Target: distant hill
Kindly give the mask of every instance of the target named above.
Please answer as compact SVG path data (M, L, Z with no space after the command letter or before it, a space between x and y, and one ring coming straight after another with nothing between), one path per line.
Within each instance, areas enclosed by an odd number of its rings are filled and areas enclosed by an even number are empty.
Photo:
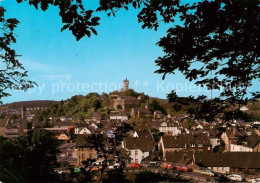
M34 101L25 101L15 102L7 104L0 105L0 107L16 108L18 108L22 106L27 107L47 107L51 105L52 104L59 104L60 102L61 101L45 100L36 100Z

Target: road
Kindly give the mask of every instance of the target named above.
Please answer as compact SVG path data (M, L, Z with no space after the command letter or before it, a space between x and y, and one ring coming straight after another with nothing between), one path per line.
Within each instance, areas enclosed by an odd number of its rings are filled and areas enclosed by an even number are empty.
M193 172L183 172L182 175L182 177L189 178L194 180L206 182L207 178L209 180L215 180L216 178L217 177L212 177L204 175L199 174L201 173Z

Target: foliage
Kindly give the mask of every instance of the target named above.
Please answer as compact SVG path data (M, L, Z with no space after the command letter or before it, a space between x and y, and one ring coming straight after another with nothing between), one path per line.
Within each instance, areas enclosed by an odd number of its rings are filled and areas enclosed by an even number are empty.
M61 32L67 29L70 30L75 37L77 41L86 36L90 37L92 33L96 35L97 35L97 31L95 30L95 26L99 25L99 22L100 18L95 16L93 18L92 15L94 11L92 10L85 10L84 6L83 5L82 0L65 0L67 1L61 0L29 0L29 4L34 6L37 9L41 8L41 10L46 11L49 7L50 5L57 6L59 9L59 14L62 19L62 23L65 25L61 28ZM28 1L26 0L17 0L18 3L21 3L23 1Z
M184 128L191 129L195 124L193 119L188 119L186 123L184 124Z
M122 110L122 106L121 105L117 105L116 107L118 110Z
M118 90L110 92L109 95L116 95L127 96L131 96L135 98L139 97L138 96L143 94L144 93L139 93L135 91L132 89L127 89L129 90L121 91L116 91ZM145 97L147 97L146 95Z
M165 55L157 59L156 63L159 67L156 73L162 73L164 79L166 74L174 73L178 70L182 72L189 81L196 81L197 85L205 86L210 90L224 88L220 96L236 102L243 103L249 99L244 97L248 93L248 89L252 84L252 80L259 78L259 39L260 35L259 26L259 7L260 2L257 0L246 1L234 0L229 1L225 0L201 1L192 4L188 2L181 2L177 0L170 1L166 0L158 1L136 0L125 0L121 1L113 0L112 1L100 0L99 5L96 11L106 11L108 16L115 15L118 10L122 8L127 10L131 6L136 9L140 9L138 16L138 22L142 24L142 28L158 30L159 22L170 23L175 22L176 16L180 18L182 24L176 24L167 31L167 36L161 38L158 44L163 50ZM42 10L46 10L50 5L58 6L60 10L60 15L67 24L64 28L70 28L76 38L79 39L86 34L89 28L89 21L83 21L83 16L87 20L89 20L93 11L88 14L85 10L81 0L71 0L67 1L55 0L44 1L42 0L33 0L28 3L34 5L36 9L41 5ZM259 98L259 92L250 92L253 98ZM92 26L98 25L97 21L100 18L96 18ZM26 0L16 0L19 2Z
M112 183L110 182L117 183L124 183L129 182L126 178L126 177L123 172L124 171L122 171L118 169L114 169L116 170L112 170L108 171L106 176L104 177L103 182L106 183Z
M249 114L240 110L240 105L237 105L237 103L232 103L235 101L231 101L227 99L223 100L219 98L210 99L210 100L206 99L206 96L200 96L196 98L192 96L186 97L178 97L175 91L173 90L172 92L167 95L167 100L170 102L174 103L173 108L176 110L181 110L185 105L186 107L185 111L190 114L190 116L197 120L202 119L206 120L208 122L214 121L216 118L220 118L224 120L225 121L229 121L235 119L239 119L247 121L251 121L256 117L252 114ZM254 104L258 101L252 103L254 103ZM237 106L237 108L234 107Z
M52 104L45 110L41 112L41 113L38 117L39 120L43 121L43 119L47 119L50 117L58 117L63 116L70 117L74 117L78 119L83 121L85 117L89 117L90 113L92 109L97 110L101 108L102 104L98 94L96 93L89 93L89 94L85 96L79 95L74 96L64 102L60 104Z
M2 7L0 7L0 22L1 26L0 30L2 31L0 37L0 57L1 61L0 78L0 104L1 102L1 98L4 97L11 95L5 91L8 89L15 90L23 90L25 91L35 85L35 82L29 81L24 80L27 76L27 72L22 65L17 59L18 56L15 50L11 47L16 41L14 30L20 22L17 19L13 18L5 19L5 14L6 10Z
M163 173L156 173L148 171L143 171L141 172L136 175L135 182L165 182L165 181L170 182L183 182L182 178L181 180L178 174L170 175L166 173L162 174Z
M14 140L12 141L2 137L0 137L0 180L4 182L51 182L58 181L58 176L53 169L60 166L57 162L56 155L59 151L57 149L58 144L52 137L51 133L47 131L35 130L32 135Z
M247 89L251 86L252 80L259 78L259 39L260 35L259 26L259 1L255 0L251 1L244 1L234 0L230 1L223 0L219 1L203 1L191 5L186 4L180 16L182 24L169 29L166 36L159 41L158 45L163 48L165 55L155 61L160 68L155 72L164 74L164 78L167 73L173 73L177 70L181 71L190 81L196 80L196 85L205 86L210 90L224 88L220 96L236 102L243 103L249 99L244 96L249 93ZM258 96L259 92L251 93L253 98Z
M150 108L152 112L156 111L157 110L161 111L163 114L166 114L166 111L164 107L155 99L151 99L150 102Z
M97 153L97 159L95 159L89 158L82 162L84 166L81 170L79 174L83 176L80 177L82 183L82 180L86 182L90 181L92 176L91 169L93 167L92 163L100 159L103 159L102 163L102 167L100 170L100 182L102 182L104 177L104 172L105 170L108 166L108 160L110 156L114 157L114 161L118 163L120 165L116 170L116 171L110 173L112 174L117 173L115 174L119 177L114 177L112 178L117 178L117 180L122 180L124 179L123 172L123 168L126 164L128 160L128 156L125 156L125 153L121 151L118 147L126 136L128 132L129 132L134 129L129 124L123 123L122 126L118 126L114 131L114 137L112 138L108 138L103 134L93 134L85 138L91 148L92 147ZM106 177L108 178L105 178L106 181L111 180L111 178ZM77 178L77 176L72 176L76 179L80 182Z

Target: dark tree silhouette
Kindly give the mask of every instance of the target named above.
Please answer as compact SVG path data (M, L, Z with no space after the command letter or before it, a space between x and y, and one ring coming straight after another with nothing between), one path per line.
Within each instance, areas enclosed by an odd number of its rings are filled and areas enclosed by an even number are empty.
M131 6L136 9L140 9L138 16L138 22L142 24L142 28L158 30L160 22L167 23L171 23L175 22L176 17L180 17L181 23L172 27L167 31L167 35L160 40L158 44L166 54L155 61L159 69L155 72L163 75L163 80L167 74L173 74L178 70L182 72L186 78L201 86L205 86L210 90L223 88L219 97L226 99L231 103L246 104L249 99L246 94L251 94L250 98L255 99L259 98L259 92L249 92L248 88L252 85L252 81L259 78L260 71L259 67L260 27L260 2L257 0L246 1L236 0L224 0L202 1L192 4L187 1L171 0L103 0L99 0L99 6L95 11L105 11L109 17L111 15L115 16L117 11L121 9L127 10ZM96 34L94 27L98 25L99 17L92 17L93 10L85 10L85 6L81 0L30 0L29 4L34 6L37 10L40 6L44 12L51 5L59 7L62 22L65 24L62 30L69 29L78 40L86 35L90 36L92 32ZM216 98L212 103L221 106ZM19 3L27 0L17 0ZM180 107L174 106L178 109Z
M82 162L83 166L78 174L72 173L73 174L72 179L74 179L78 181L79 182L90 182L92 178L93 174L92 174L91 170L93 167L93 163L97 161L98 160L102 159L102 168L100 169L99 176L100 174L99 182L103 182L104 176L104 172L108 166L108 163L109 157L114 157L114 161L118 163L120 166L116 168L117 169L109 173L112 174L110 175L114 174L120 177L114 177L115 178L121 180L124 178L123 173L123 169L129 159L121 150L122 149L118 148L123 140L123 138L127 136L128 132L132 131L133 127L129 124L123 122L122 126L119 126L115 129L113 134L114 136L110 138L106 137L105 134L93 134L85 138L86 142L97 152L97 157L96 159L90 158L87 159ZM111 177L108 179L113 180L113 177Z
M59 181L57 173L53 170L59 167L56 156L59 151L57 148L58 144L52 137L52 133L47 131L39 130L38 129L33 132L33 134L26 137L19 138L14 140L10 140L0 136L0 180L4 182L55 182Z
M259 99L259 92L249 92L248 89L252 84L252 80L258 80L259 76L259 51L260 43L259 39L260 35L260 2L257 0L244 1L238 0L224 0L202 1L190 4L186 1L172 0L109 0L99 0L99 7L95 10L86 10L86 6L82 0L17 0L18 3L27 1L37 9L40 8L45 11L51 6L57 6L64 25L61 30L69 29L78 41L86 35L90 37L92 33L97 34L95 28L99 23L100 17L92 16L94 11L105 11L109 17L112 13L113 17L119 9L127 9L131 6L136 9L140 9L138 16L138 22L142 24L142 28L158 30L160 22L167 23L173 23L178 16L182 22L178 25L175 25L167 31L167 35L160 40L158 44L166 54L155 61L159 69L155 72L163 75L163 80L167 74L173 74L178 70L182 72L186 78L201 86L205 86L210 90L223 88L219 97L223 99L227 99L229 103L247 104L248 100L248 93L251 99ZM1 21L8 26L2 30L10 29L8 34L4 34L1 47L9 56L5 57L8 68L12 72L2 71L1 96L9 95L3 91L14 86L20 89L24 89L31 85L26 84L25 80L20 80L14 77L26 77L26 72L19 72L19 69L23 69L21 65L15 58L15 51L9 48L10 43L15 41L13 34L13 28L17 26L18 20L14 19L4 20L3 15L5 11L1 7ZM6 78L4 74L9 75ZM217 100L212 102L216 104Z
M205 96L198 98L204 100L201 107L208 111L208 115L213 117L221 111L223 106L223 102L231 104L246 104L249 100L246 94L251 94L251 100L259 98L259 92L249 92L248 89L252 84L252 80L258 80L260 72L259 66L260 62L260 43L259 39L260 35L260 2L256 0L248 1L231 0L231 1L222 0L218 1L204 1L194 4L186 6L184 12L180 14L180 19L182 20L182 24L169 29L166 36L159 41L158 45L163 48L165 55L156 59L156 63L160 68L155 72L163 74L163 79L167 73L173 73L178 70L182 72L190 81L196 81L195 84L206 87L210 90L224 88L220 95L221 99L227 99L224 101L217 98L210 101L205 101Z
M0 72L0 103L2 103L1 100L2 97L5 97L11 95L6 91L7 89L26 90L34 86L36 82L29 81L24 80L27 76L27 72L22 65L17 59L18 56L14 49L11 47L13 43L16 43L16 40L14 30L20 22L18 20L13 18L5 19L5 14L6 10L2 7L0 7L0 22L1 26L0 31L1 29L0 40L0 61L1 65Z

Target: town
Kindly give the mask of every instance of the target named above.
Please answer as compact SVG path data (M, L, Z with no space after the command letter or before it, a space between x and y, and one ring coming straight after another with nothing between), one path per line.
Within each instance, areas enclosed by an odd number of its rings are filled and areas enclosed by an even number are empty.
M123 171L126 175L137 174L143 171L159 173L165 172L180 176L182 180L192 180L196 182L218 181L221 177L223 181L241 181L260 182L260 123L256 117L254 121L235 120L225 121L217 119L213 122L208 122L204 120L193 120L184 110L178 112L172 109L172 105L166 100L150 97L142 93L138 93L129 88L129 80L125 79L123 83L123 88L119 91L114 91L108 94L104 93L100 95L96 93L74 96L70 99L62 101L29 101L0 105L0 136L12 140L27 136L37 130L50 132L55 140L59 142L57 160L63 165L54 170L60 174L70 174L72 168L75 174L85 167L84 160L95 159L89 166L90 172L99 172L106 163L104 171L108 172L116 169L122 164L122 152L125 156ZM100 152L87 139L93 135L102 135L105 150L114 149L109 156L100 156ZM131 128L122 139L115 143L111 143L111 139L116 139L116 132L127 123ZM243 106L239 110L247 112L254 110L259 110L259 103ZM115 153L120 151L120 155Z

